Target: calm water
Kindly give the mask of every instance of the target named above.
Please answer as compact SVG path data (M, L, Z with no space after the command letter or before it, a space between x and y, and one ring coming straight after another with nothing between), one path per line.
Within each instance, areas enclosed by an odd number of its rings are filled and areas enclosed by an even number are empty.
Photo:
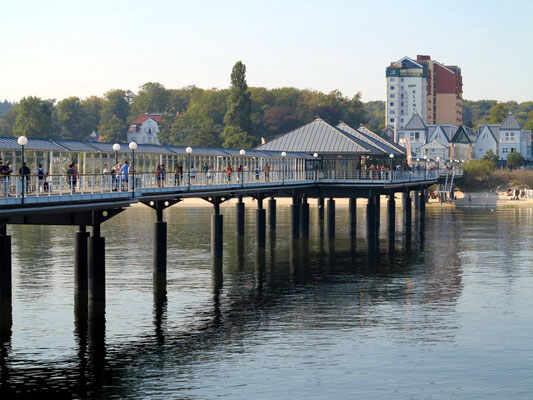
M360 207L358 237L353 251L348 237L347 208L337 207L337 237L334 244L321 239L315 208L311 208L311 238L307 244L288 240L288 208L278 207L278 230L275 239L268 235L266 252L256 252L253 239L253 208L247 208L247 234L243 243L234 236L234 206L223 208L225 228L224 278L222 291L213 292L209 243L210 208L174 208L166 211L169 236L169 262L166 282L152 278L152 211L147 208L133 208L102 225L107 247L107 302L104 314L74 301L72 257L74 228L21 226L8 228L13 237L14 268L13 322L11 332L3 332L0 354L0 398L20 392L40 398L46 393L83 398L160 398L207 399L220 397L253 399L334 398L397 399L508 399L533 398L533 209L467 210L429 209L424 238L414 226L410 243L398 233L393 254L383 234L378 255L368 255L364 231L364 211Z

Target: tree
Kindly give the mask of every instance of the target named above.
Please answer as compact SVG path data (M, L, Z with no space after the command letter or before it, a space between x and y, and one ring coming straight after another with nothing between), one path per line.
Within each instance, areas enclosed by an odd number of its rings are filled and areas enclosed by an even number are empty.
M494 163L488 160L471 160L463 164L464 175L464 179L468 181L473 181L480 182L485 180L490 177L495 168Z
M253 137L250 136L251 128L251 100L245 77L246 71L245 65L239 60L234 66L231 75L231 83L230 92L227 103L227 111L224 117L225 128L222 134L224 141L224 146L229 147L231 143L253 143ZM241 139L236 138L235 135L242 135ZM252 137L252 142L249 141Z
M86 123L89 133L93 131L98 131L98 127L100 123L100 119L103 105L103 99L99 97L95 96L91 96L79 102L85 115Z
M69 97L58 102L56 108L57 116L57 120L60 131L61 138L66 139L83 140L87 140L91 132L91 128L88 123L88 119L78 97Z
M492 124L499 124L503 123L504 120L509 112L510 108L505 104L503 103L499 103L491 107L489 115L489 122Z
M53 133L53 123L52 119L53 101L49 100L43 100L37 97L30 96L21 100L17 107L18 109L17 115L13 127L13 136L19 137L23 135L29 138L37 138L48 139L52 137Z
M15 123L16 118L18 114L18 103L0 117L0 136L6 136L10 137L13 136L13 127Z
M512 152L507 155L507 167L512 168L510 169L520 166L525 162L524 158L521 153L517 152Z
M161 84L156 82L149 82L142 85L137 95L133 96L133 101L131 107L131 119L134 119L146 113L163 113L167 112L169 104L170 94L168 90Z
M497 167L499 162L498 156L491 150L488 150L482 158L482 160L484 160L489 161L493 163L495 167Z
M3 101L5 102L0 102L0 116L1 116L6 113L12 108L13 104L9 102L6 100Z
M107 141L126 141L127 122L129 115L132 93L124 90L117 89L106 92L102 106L100 124L98 129L100 137Z
M254 137L241 130L238 126L226 126L222 134L224 140L223 147L228 148L238 148L242 149L251 148L254 142Z

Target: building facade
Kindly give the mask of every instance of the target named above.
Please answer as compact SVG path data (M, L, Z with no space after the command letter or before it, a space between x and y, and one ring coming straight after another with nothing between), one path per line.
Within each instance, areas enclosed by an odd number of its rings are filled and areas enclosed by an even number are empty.
M129 142L134 141L140 144L154 144L159 145L158 135L157 134L159 131L158 121L162 118L162 114L146 114L140 117L139 117L133 121L129 128L127 132L127 141Z
M446 66L425 55L418 55L416 60L404 57L386 68L387 93L386 108L386 119L385 124L394 127L396 131L402 130L414 114L418 114L426 125L439 124L458 126L462 124L462 82L461 69L456 66Z

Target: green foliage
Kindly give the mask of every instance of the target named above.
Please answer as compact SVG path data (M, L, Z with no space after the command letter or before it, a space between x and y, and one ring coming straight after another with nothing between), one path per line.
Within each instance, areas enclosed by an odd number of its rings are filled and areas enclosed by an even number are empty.
M239 127L230 125L226 127L222 133L222 137L224 140L223 147L228 148L234 148L247 149L251 148L254 142L254 138L243 131Z
M464 174L464 180L471 180L480 182L488 178L495 169L495 166L493 162L489 160L481 159L483 160L472 160L467 162L463 164Z
M19 110L18 103L0 117L0 136L4 136L11 137L13 136L13 127L15 123L16 118L18 114L18 108Z
M168 111L170 95L170 93L161 83L148 82L141 86L137 95L133 97L131 108L130 123L137 117L146 113L164 113Z
M6 100L2 101L4 102L0 102L0 117L9 111L13 106L14 105Z
M98 131L103 140L111 142L116 141L126 141L127 122L129 115L131 100L133 96L131 92L118 89L105 92L101 113L100 123Z
M100 118L102 110L103 104L103 99L99 97L95 96L91 96L81 101L80 104L82 111L84 115L86 128L90 135L93 131L98 131L98 127L100 123Z
M251 131L251 96L246 81L246 66L239 60L234 66L232 70L230 92L227 102L227 111L224 117L224 123L228 133L224 135L224 146L228 148L227 143L236 141L234 135L243 134L243 141L246 142L247 137ZM229 141L230 137L233 138Z
M52 138L53 130L52 109L53 111L53 101L47 100L43 100L37 97L28 97L21 100L17 107L17 115L14 122L13 129L13 136L18 137L23 135L29 138L38 138L47 139Z
M465 100L463 103L463 123L468 126L476 128L481 124L493 123L498 125L502 123L509 111L512 111L520 126L524 127L524 129L530 129L525 127L529 121L533 119L532 111L533 111L533 101L518 103L514 101L504 102L498 102L495 100L489 100L471 101ZM533 121L530 125L533 126Z
M87 140L91 132L89 124L89 120L79 98L75 97L69 97L58 102L56 106L56 112L58 125L60 130L61 139Z
M518 152L512 152L507 155L507 166L510 168L521 166L524 162L525 161L523 156Z
M482 158L482 160L484 160L492 162L495 167L497 167L499 162L499 158L498 157L492 150L488 150Z
M509 106L503 103L499 103L491 107L489 115L489 123L494 124L500 124L504 121L506 117L509 112Z

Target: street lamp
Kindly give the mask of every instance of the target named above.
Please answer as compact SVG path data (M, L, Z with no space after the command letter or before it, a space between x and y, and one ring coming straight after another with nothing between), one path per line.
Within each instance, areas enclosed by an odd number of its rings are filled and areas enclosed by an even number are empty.
M191 147L187 147L186 150L187 155L188 153L188 170L189 168L188 175L188 189L190 189L191 179L191 154L193 150Z
M313 155L313 156L315 160L314 164L315 174L315 182L318 178L318 155L319 157L318 153L315 152Z
M25 186L25 182L24 173L25 171L24 166L25 162L24 153L24 149L28 142L28 138L24 136L20 136L17 141L18 143L21 147L21 173L22 171L21 177L22 187L21 196L22 204L24 204Z
M393 175L393 162L394 154L392 153L389 154L390 164L390 177L392 183Z
M285 158L287 154L284 150L282 153L281 151L282 161L283 159L282 166L282 182L284 185L285 177Z
M132 171L132 197L136 196L135 195L135 151L137 148L137 144L135 141L131 141L133 142L130 142L129 147L132 151L132 167L131 165Z
M241 160L241 187L243 186L244 182L244 156L246 153L247 152L243 149L240 150Z
M119 152L121 148L120 144L116 143L112 146L115 153L115 165L119 164L118 163L118 152Z

